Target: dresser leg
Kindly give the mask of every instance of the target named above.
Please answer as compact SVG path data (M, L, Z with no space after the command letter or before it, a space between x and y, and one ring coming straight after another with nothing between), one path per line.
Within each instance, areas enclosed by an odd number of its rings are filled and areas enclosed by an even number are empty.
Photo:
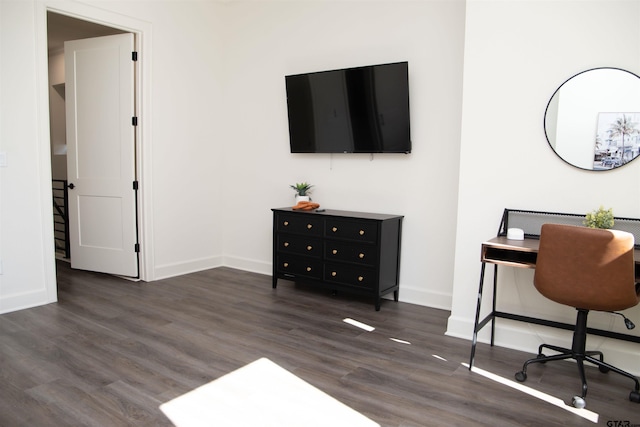
M277 286L277 280L278 280L276 276L273 276L272 287L274 290Z
M399 290L395 290L394 293L394 301L397 302L399 301Z
M375 309L376 311L380 311L381 303L381 299L382 298L378 297L376 299L375 305Z

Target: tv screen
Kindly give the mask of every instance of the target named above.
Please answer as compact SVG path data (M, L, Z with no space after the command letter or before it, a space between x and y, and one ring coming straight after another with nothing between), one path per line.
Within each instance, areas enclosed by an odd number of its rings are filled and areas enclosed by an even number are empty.
M285 76L291 153L411 153L408 75L408 62L393 63Z

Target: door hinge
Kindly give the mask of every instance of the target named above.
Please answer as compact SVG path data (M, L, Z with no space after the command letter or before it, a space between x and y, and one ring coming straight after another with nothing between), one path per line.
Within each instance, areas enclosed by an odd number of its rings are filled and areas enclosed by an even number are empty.
M134 51L132 53L132 61L137 61L138 59L138 52Z
M138 190L139 188L139 182L136 180L137 181L133 181L133 190Z
M140 251L140 244L138 243L136 243L134 249L136 253L139 253Z
M133 126L137 126L138 124L138 119L135 115L133 118L132 116L132 124Z

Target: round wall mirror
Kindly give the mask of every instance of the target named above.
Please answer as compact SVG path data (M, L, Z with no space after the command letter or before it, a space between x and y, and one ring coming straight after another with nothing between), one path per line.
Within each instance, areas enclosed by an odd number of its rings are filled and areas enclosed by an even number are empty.
M584 71L573 76L564 82L553 94L547 106L544 121L545 134L549 144L558 156L571 165L582 169L599 171L608 170L623 166L638 157L640 150L640 77L628 71L615 68L597 68Z

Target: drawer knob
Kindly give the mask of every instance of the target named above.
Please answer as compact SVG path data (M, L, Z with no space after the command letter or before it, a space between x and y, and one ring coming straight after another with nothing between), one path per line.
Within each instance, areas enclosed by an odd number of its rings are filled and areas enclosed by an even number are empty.
M332 232L335 232L333 233L337 232L338 228L334 226L332 229Z
M333 271L332 270L331 275L332 277L336 277L337 276L337 272Z
M284 221L283 224L284 226L288 226L289 224L289 222L288 221Z
M332 252L333 255L335 255L339 252L338 251L337 249L333 249Z
M358 276L358 281L361 282L365 279L364 278L363 276Z
M286 261L284 264L283 262L283 267L287 268L289 265Z
M314 248L310 245L308 245L306 249L309 251L310 251Z
M306 270L308 272L309 272L313 269L311 267L307 267Z
M288 247L289 246L289 242L284 242L283 245L284 247Z
M360 259L362 259L366 256L365 255L364 253L360 253L359 256Z
M307 229L310 229L314 226L312 224L307 224Z
M361 236L365 234L365 231L361 229L359 232L359 233Z

